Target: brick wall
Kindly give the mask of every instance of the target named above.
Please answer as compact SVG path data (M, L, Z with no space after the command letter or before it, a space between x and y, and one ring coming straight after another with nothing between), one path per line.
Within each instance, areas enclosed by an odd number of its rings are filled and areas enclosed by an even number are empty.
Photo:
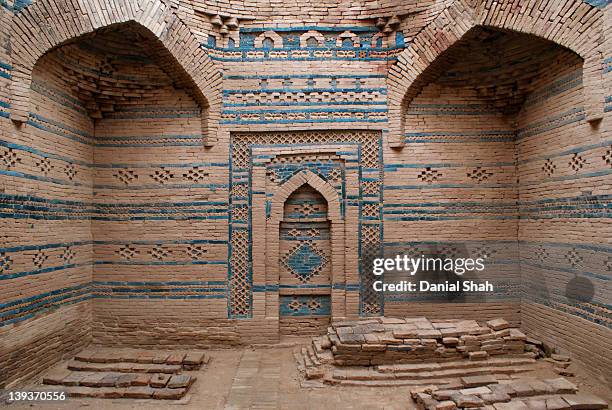
M612 90L610 67L610 8L597 1L569 0L544 13L530 0L521 0L521 8L486 2L358 2L334 4L298 3L295 8L258 2L213 2L126 0L126 14L134 22L104 27L122 21L105 7L57 13L47 0L0 2L0 240L0 353L0 384L33 376L50 363L90 342L153 347L229 345L278 341L280 316L286 330L316 331L328 318L305 314L308 304L337 318L384 314L484 319L501 316L582 359L600 377L608 376L610 352L602 347L609 336L609 245L610 139L608 119ZM370 262L382 250L391 256L398 252L487 257L487 269L476 277L491 280L498 290L484 300L468 294L448 305L446 295L380 296L371 291ZM277 264L292 248L280 246L283 203L295 189L296 174L327 199L329 224L330 283L311 283L321 288L316 295L279 292ZM575 277L588 280L595 290L592 302L567 299L566 287ZM512 29L549 38L575 52L534 37L503 30ZM586 121L601 114L605 101L607 116L595 127ZM481 24L502 30L472 28Z
M508 119L485 100L466 87L451 87L433 83L424 88L408 109L406 119L406 147L400 153L390 150L385 153L385 194L384 205L385 235L385 252L391 256L404 253L412 257L428 256L486 258L486 269L482 272L465 273L461 279L452 274L440 280L491 280L497 291L486 296L486 302L499 306L488 308L491 315L498 315L505 310L498 305L508 303L509 320L519 321L518 310L515 305L520 298L518 286L520 282L517 260L516 231L516 193L514 158L513 128ZM386 314L406 314L422 309L413 302L445 302L445 293L387 294L385 309ZM437 315L462 315L473 308L470 304L454 304L452 308L441 308ZM453 302L485 302L480 294L465 294ZM430 272L409 278L396 273L394 279L435 280ZM432 310L423 305L426 312Z
M91 225L95 245L93 287L94 297L94 341L99 342L125 344L141 342L148 345L154 336L173 345L194 343L194 335L189 326L201 327L201 320L226 317L227 235L227 188L226 163L217 163L201 151L201 133L200 108L187 91L173 87L174 81L143 48L114 46L108 44L120 44L117 38L139 32L128 30L120 34L109 33L107 39L90 41L87 48L79 48L78 61L89 61L90 69L108 70L107 82L116 84L110 91L130 98L111 98L112 111L102 112L95 126L95 158L94 201L96 213ZM149 320L137 320L138 326L123 327L122 323L134 321L134 312L139 312ZM176 318L180 309L191 310L178 325ZM129 94L120 89L122 82L128 82ZM204 333L195 343L206 343ZM141 331L146 331L146 336L134 337ZM104 100L100 99L100 107L104 109Z
M2 313L0 364L4 371L0 383L36 374L67 353L74 352L87 345L91 339L91 292L93 247L90 215L92 200L93 162L93 120L75 102L78 98L66 81L56 56L49 55L39 60L33 72L31 108L28 122L17 129L3 117L0 144L3 216L0 220L1 232L0 304Z
M518 235L521 259L521 271L525 293L521 310L523 327L535 337L541 338L585 363L602 381L610 379L611 357L605 341L610 334L609 310L610 294L610 226L609 222L610 164L606 162L611 145L608 133L608 118L597 124L589 124L585 118L582 60L566 51L562 58L539 73L531 92L517 117L517 140L520 218Z

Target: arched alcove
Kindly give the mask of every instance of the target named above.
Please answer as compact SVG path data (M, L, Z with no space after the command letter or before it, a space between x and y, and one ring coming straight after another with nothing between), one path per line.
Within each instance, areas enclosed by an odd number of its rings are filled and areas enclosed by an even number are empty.
M346 317L348 308L352 312L357 312L357 304L350 305L346 296L347 270L346 262L353 254L345 249L347 241L344 218L341 212L341 197L332 185L311 171L304 168L279 185L271 183L267 177L261 182L267 181L265 189L270 191L267 201L263 196L252 201L255 209L265 210L267 214L260 225L260 230L254 229L254 238L265 238L265 241L253 240L253 280L266 285L266 296L254 304L254 314L263 314L277 332L286 334L293 328L293 333L314 334L321 333L331 317L338 319ZM266 177L266 166L254 168L254 175ZM299 296L295 303L293 296Z
M538 87L538 78L545 70L559 66L571 65L574 70L581 69L584 62L580 56L571 50L545 39L533 35L507 30L481 26L477 26L470 30L426 67L408 89L403 100L405 132L414 128L408 119L410 108L423 103L414 101L418 96L428 92L435 87L468 90L474 94L473 100L486 105L504 115L508 116L519 113L528 96ZM455 97L455 101L460 101L461 97Z
M453 305L453 313L473 319L487 311L503 311L504 318L519 322L532 334L544 340L562 340L567 347L579 343L575 336L555 334L556 318L569 311L564 320L575 323L577 316L598 322L592 306L605 304L605 266L600 262L607 257L606 250L588 251L575 243L600 243L600 237L593 233L605 229L605 215L593 209L604 209L608 200L601 192L597 175L610 165L605 161L610 142L602 142L599 131L592 123L592 100L597 98L592 89L594 71L588 72L589 54L569 44L514 30L478 25L467 30L440 50L432 47L427 63L414 61L413 77L403 96L401 150L390 150L385 162L406 161L409 167L385 172L385 180L403 200L392 204L387 194L385 206L394 208L388 219L395 221L392 227L385 226L385 240L395 240L396 232L418 232L418 239L408 250L413 257L426 252L428 243L437 244L444 254L456 254L464 245L472 256L487 255L484 271L478 273L478 280L489 280L495 290L484 299L479 293L466 294L464 301ZM433 294L423 292L402 298L391 295L385 298L385 315L423 314L448 316L448 308L436 301ZM577 282L591 298L587 302L574 286ZM596 368L598 360L583 355L585 361ZM413 186L400 186L400 181L413 181ZM390 254L399 249L387 246L384 250ZM590 343L600 343L594 336Z
M431 72L437 67L444 66L444 55L473 32L483 27L509 31L536 37L541 41L548 41L550 46L567 48L583 59L582 69L584 80L584 109L587 120L591 122L601 120L603 115L603 94L601 45L599 41L602 31L602 19L596 18L593 24L582 21L578 24L574 23L572 18L558 18L553 22L544 19L545 14L536 11L539 3L535 0L525 0L524 5L519 8L510 6L508 0L493 4L482 4L478 6L462 0L458 0L449 6L449 14L443 13L435 19L415 37L411 44L400 55L397 62L390 70L387 83L389 91L389 143L391 147L400 148L404 146L403 134L406 130L406 125L403 121L406 110L410 102L424 85L428 83ZM581 0L570 0L572 13L578 13L578 8L589 9ZM594 15L601 15L601 11L594 6L588 11ZM568 32L574 33L571 37Z
M201 114L205 116L208 105L206 99L190 77L164 46L148 29L135 22L127 22L99 29L53 49L44 54L36 63L33 70L31 89L37 94L57 100L63 98L59 103L67 103L69 109L83 111L100 126L100 120L115 118L128 112L143 111L147 107L156 112L159 119L169 118L169 114L161 113L171 107L183 108L193 114L192 117L199 121ZM45 89L43 76L49 79L54 76L55 92ZM39 108L34 100L32 106L34 113ZM201 134L200 128L192 130ZM168 96L175 93L175 98Z
M132 0L127 0L123 13L115 13L109 9L98 10L98 14L87 8L81 10L57 1L52 6L45 0L40 0L30 5L12 21L11 31L20 36L21 41L15 43L13 64L16 69L11 81L11 89L14 94L11 101L11 119L18 122L27 122L30 105L30 95L29 90L34 66L42 56L58 47L81 41L85 36L97 35L100 31L113 30L125 24L138 27L147 40L147 47L159 55L158 64L171 68L172 75L180 78L178 82L186 85L200 106L201 133L203 145L212 146L217 138L221 83L220 76L209 56L203 51L195 37L179 17L173 14L175 10L158 0L137 4ZM148 14L151 9L159 11L153 17Z
M291 193L283 205L283 217L279 229L279 293L280 335L322 334L329 324L331 313L331 285L332 269L331 246L331 225L328 215L328 204L324 197L310 185L304 184Z
M575 160L565 150L570 147L582 150L584 145L597 143L595 135L590 135L585 113L583 78L583 59L571 50L539 37L514 31L478 26L468 31L426 68L412 84L406 96L404 111L403 155L413 156L418 166L393 173L387 173L385 177L415 181L420 190L404 191L405 197L417 203L413 208L393 211L400 231L420 231L420 241L439 243L443 253L458 254L465 238L469 238L468 253L472 255L492 254L478 278L495 284L498 294L488 299L508 312L517 312L522 296L543 294L537 287L547 286L530 280L530 286L522 286L522 263L527 254L519 249L540 235L532 231L532 219L538 219L544 193L550 200L561 193L552 189L556 184L574 195L581 194L567 180L577 173L569 165L586 168L581 159ZM435 303L438 295L422 292L403 306L385 301L385 314L402 314L419 309L409 304L417 300ZM414 255L427 254L427 247L421 242L408 251ZM482 295L472 294L465 297L467 303L483 303ZM435 211L419 204L435 204ZM499 260L514 261L502 265ZM473 309L464 304L466 312ZM422 314L432 315L423 308ZM546 236L553 237L552 229Z
M104 290L105 285L120 279L136 282L142 271L131 266L146 266L146 285L155 287L173 274L166 268L168 264L181 266L183 278L198 279L212 271L198 266L210 260L209 247L200 243L176 244L167 234L171 229L179 231L182 238L200 239L194 231L211 232L210 224L193 216L175 217L182 201L209 190L206 184L210 170L200 163L183 162L195 152L202 152L202 111L205 107L201 94L176 60L148 28L132 21L96 30L48 51L35 64L32 72L29 102L31 115L26 128L36 148L32 161L49 187L35 193L40 196L55 194L82 210L67 229L57 231L63 243L72 244L62 263L70 266L70 255L80 263L61 281L93 283L91 293L105 296L88 302L93 306L91 334L95 340L107 341L105 327L128 322L134 317L107 301L117 296ZM141 317L138 322L147 328L146 319ZM84 238L92 241L87 246L81 243ZM53 277L54 285L61 275ZM139 308L144 311L153 304ZM165 199L160 201L160 191Z

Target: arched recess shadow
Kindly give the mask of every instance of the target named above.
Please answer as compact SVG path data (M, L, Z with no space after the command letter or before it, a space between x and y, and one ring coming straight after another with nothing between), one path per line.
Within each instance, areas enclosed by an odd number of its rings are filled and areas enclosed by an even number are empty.
M329 209L328 214L330 220L336 220L340 219L340 199L334 188L328 183L311 171L307 170L303 170L293 176L279 187L279 191L272 197L272 207L271 220L275 221L277 215L280 221L284 215L282 215L282 206L290 195L297 189L306 183L323 195L328 204ZM274 212L280 207L281 211L280 216Z
M157 39L191 84L196 98L202 109L202 125L203 143L207 146L214 145L217 139L221 106L222 76L209 56L201 47L197 38L169 6L160 0L125 0L120 3L119 12L114 12L112 8L104 8L95 2L88 3L89 7L82 6L80 10L67 0L39 0L26 7L13 20L11 25L13 54L12 64L14 68L11 83L11 101L10 118L17 122L27 122L30 108L30 89L33 68L39 59L46 53L60 46L77 41L83 36L104 28L124 23L132 22L140 26Z
M536 0L526 0L520 9L514 6L512 0L501 0L493 4L482 1L474 7L465 0L457 0L423 29L414 39L409 47L400 53L396 64L390 68L387 79L389 130L388 142L391 147L400 148L406 145L403 136L405 131L404 114L410 102L426 82L431 68L446 51L458 42L471 30L477 27L486 27L517 32L535 36L571 50L583 59L583 74L586 116L588 121L597 121L603 118L604 108L603 84L602 45L597 42L603 32L603 12L592 6L587 5L581 0L571 0L575 5L570 16L564 15L550 16L551 21L543 21L544 16L549 19L549 14L530 11L540 3ZM567 36L566 33L576 31L572 17L578 13L584 13L586 8L590 8L591 24L574 36Z

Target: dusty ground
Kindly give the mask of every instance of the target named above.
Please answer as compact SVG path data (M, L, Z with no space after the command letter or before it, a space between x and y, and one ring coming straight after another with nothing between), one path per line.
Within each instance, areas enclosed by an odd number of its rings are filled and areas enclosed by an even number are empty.
M60 403L14 403L7 408L14 409L39 408L52 409L188 409L289 409L293 410L310 409L407 409L416 408L409 395L410 387L387 388L347 387L301 388L299 384L295 360L292 353L295 347L278 346L274 347L207 351L212 359L208 366L194 373L198 378L186 397L179 401L169 401L122 399L96 399L70 398ZM586 377L581 376L582 370L573 364L571 369L578 372L578 377L568 379L579 385L581 391L591 392L607 400L612 404L612 390L600 385ZM540 360L537 371L523 374L524 376L543 378L557 377L549 363ZM18 390L41 390L41 385L33 384Z

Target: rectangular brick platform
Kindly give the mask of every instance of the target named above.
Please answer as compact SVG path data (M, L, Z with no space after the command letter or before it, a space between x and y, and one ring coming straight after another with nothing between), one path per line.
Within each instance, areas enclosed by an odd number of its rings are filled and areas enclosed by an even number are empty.
M90 349L76 355L74 359L68 362L64 368L57 369L43 378L43 384L61 387L69 396L76 397L157 399L168 399L177 400L185 396L191 386L196 380L196 375L184 374L189 371L198 370L210 361L204 352L164 352L117 349Z
M482 360L492 356L524 354L526 337L519 329L513 328L503 319L492 320L482 325L473 320L453 320L432 322L423 317L402 319L385 317L366 320L334 323L328 330L327 334L313 341L315 350L325 356L325 350L331 353L334 364L341 365L371 365L407 363L445 359L449 360L467 358L471 360Z
M500 383L487 384L469 388L447 389L439 389L435 387L428 387L414 390L410 393L420 409L435 410L453 410L457 408L485 408L495 410L541 409L546 410L593 410L609 408L606 401L592 395L578 392L577 386L563 378L539 380L532 378L524 378L516 380Z

